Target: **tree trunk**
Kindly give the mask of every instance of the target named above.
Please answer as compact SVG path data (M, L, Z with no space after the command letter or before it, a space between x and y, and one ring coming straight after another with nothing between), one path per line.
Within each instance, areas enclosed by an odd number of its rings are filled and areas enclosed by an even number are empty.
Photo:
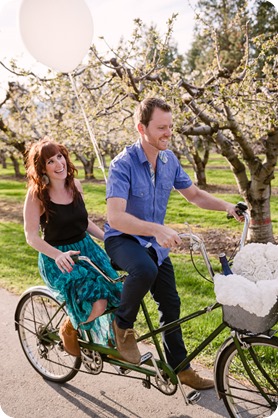
M12 155L10 157L13 164L14 169L15 173L15 177L18 178L22 178L23 176L20 172L20 165L17 159Z
M207 187L206 172L205 172L209 157L209 143L205 138L202 142L198 136L194 136L191 140L190 146L187 145L184 136L180 133L180 137L182 140L182 151L185 156L191 165L194 171L194 176L196 185L202 189L206 189ZM178 154L182 156L181 151L175 150L174 152L177 157Z
M245 158L248 162L248 166L250 175L250 180L248 177L246 167L233 148L230 143L221 132L217 132L217 145L221 147L221 153L229 162L237 182L240 194L243 196L250 212L250 216L251 220L247 238L249 242L265 243L270 242L275 242L273 232L271 217L270 201L271 193L271 187L270 183L273 176L274 170L277 160L274 153L272 157L268 156L268 162L262 163L259 158L245 146ZM272 149L275 149L273 144Z
M271 185L265 185L261 184L253 180L248 191L247 190L246 199L249 207L251 220L249 229L248 234L248 241L253 242L261 243L265 243L270 242L275 243L273 232L271 217L270 199L271 193Z
M94 173L94 164L95 158L90 158L92 159L87 160L83 158L81 161L82 161L83 166L86 180L90 180L95 179Z
M194 155L195 165L194 175L196 182L197 186L202 189L206 189L207 188L207 184L206 177L205 167L202 160L200 158L196 158L196 160Z
M6 169L7 167L6 157L4 152L0 151L0 162L2 166L3 169Z
M92 162L87 162L86 166L85 164L84 166L85 178L87 180L91 180L95 179L95 177L93 171L93 164L90 163Z
M91 158L86 158L86 156L75 152L76 157L80 160L83 166L86 180L90 180L95 179L94 172L94 167L95 157L91 156L89 157Z

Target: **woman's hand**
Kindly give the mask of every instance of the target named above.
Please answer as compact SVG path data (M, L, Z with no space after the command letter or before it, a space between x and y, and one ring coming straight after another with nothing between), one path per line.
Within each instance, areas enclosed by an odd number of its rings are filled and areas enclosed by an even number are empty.
M72 271L73 267L74 263L75 264L71 257L72 255L76 255L80 254L80 251L74 251L70 250L72 251L62 252L55 258L55 262L58 267L62 273L66 273L65 272L69 273Z

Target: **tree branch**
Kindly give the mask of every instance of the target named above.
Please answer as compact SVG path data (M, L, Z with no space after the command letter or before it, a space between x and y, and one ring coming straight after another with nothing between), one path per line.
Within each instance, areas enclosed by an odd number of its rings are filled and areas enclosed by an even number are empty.
M252 159L254 162L255 156L254 152L252 148L249 144L247 138L243 135L241 130L236 120L233 115L231 110L224 100L224 107L226 112L228 123L228 127L232 133L234 138L236 141L240 146L243 154L243 158L247 161L249 166L252 165Z
M221 153L229 162L236 179L239 189L240 193L246 196L247 190L248 192L249 182L248 177L247 177L245 165L240 160L234 149L231 141L219 130L213 137L215 142L221 148Z

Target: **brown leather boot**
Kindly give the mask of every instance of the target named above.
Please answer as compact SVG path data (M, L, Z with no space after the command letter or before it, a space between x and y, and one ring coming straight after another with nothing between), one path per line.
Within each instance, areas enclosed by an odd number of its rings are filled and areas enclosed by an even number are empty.
M118 351L121 355L125 361L134 364L139 364L141 360L141 355L137 345L137 343L134 335L136 330L132 329L122 329L117 326L115 319L114 318L112 325L115 336L116 346Z
M196 371L191 368L182 371L178 373L178 376L182 384L184 384L194 389L199 390L203 390L210 389L214 387L214 381L210 379L206 379L199 376Z
M81 353L80 348L78 341L78 334L77 330L75 330L71 322L69 317L66 317L65 321L63 323L60 328L59 333L59 335L63 343L64 349L66 352L73 356L80 357Z

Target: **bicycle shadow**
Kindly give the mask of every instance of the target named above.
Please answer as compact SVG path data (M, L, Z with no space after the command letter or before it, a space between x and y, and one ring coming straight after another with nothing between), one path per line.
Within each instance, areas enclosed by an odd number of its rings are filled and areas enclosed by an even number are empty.
M198 406L203 408L206 410L205 414L206 418L210 416L209 412L220 415L219 416L219 417L224 418L229 418L230 415L229 415L223 402L223 400L219 400L216 393L214 389L210 389L212 390L201 391L201 397L197 404Z
M144 415L139 414L123 403L119 403L114 399L104 390L100 390L98 398L81 389L68 383L62 385L55 383L46 381L47 384L61 396L84 414L92 418L110 418L114 417L121 418L145 418ZM196 409L196 414L186 414L187 405L184 405L185 410L185 414L171 415L171 418L191 418L195 416L211 416L214 414L222 418L230 417L229 416L222 401L218 399L214 390L210 390L201 392L201 397L197 404L192 408ZM200 408L205 410L200 414ZM180 402L183 402L182 397Z
M107 397L105 391L100 391L100 396L104 396L108 400L113 401L115 408L104 401L68 383L62 385L55 383L46 381L47 384L61 396L65 398L69 402L85 414L91 418L109 417L126 418L134 417L135 418L142 418L141 415L135 414L132 410L127 408L123 405L116 402L112 399ZM126 413L120 412L119 409L124 409L126 410ZM120 407L117 410L116 406Z

